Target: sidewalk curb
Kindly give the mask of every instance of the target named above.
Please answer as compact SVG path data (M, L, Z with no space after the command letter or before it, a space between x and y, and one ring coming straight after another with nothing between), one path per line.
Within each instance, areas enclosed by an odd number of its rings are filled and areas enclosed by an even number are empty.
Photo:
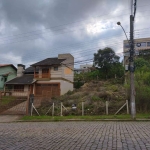
M88 122L95 121L104 121L109 122L109 121L113 122L111 121L118 122L137 122L146 121L144 122L149 121L150 121L150 119L138 119L134 120L128 119L90 119L92 120L88 119L90 120L84 119L73 119L59 120L50 120L46 119L40 120L41 119L37 120L17 120L13 122L73 122L78 121L78 122L82 121L80 122L85 121L90 121Z

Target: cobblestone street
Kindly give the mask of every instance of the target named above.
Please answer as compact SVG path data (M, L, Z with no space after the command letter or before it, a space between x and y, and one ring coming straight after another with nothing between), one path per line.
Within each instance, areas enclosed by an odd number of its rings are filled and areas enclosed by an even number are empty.
M146 150L146 149L150 150L150 122L44 122L42 123L38 122L34 123L0 123L0 150L45 150L43 149L50 150L89 150L87 149L93 150L97 149L98 150L113 150L111 149L118 150Z

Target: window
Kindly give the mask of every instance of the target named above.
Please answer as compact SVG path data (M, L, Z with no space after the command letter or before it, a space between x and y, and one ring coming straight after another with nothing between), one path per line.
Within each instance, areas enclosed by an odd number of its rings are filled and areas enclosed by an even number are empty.
M138 42L140 43L136 43L136 47L142 48L140 47L146 47L146 42L140 42L142 43Z
M147 42L147 46L150 47L150 42Z
M54 67L54 71L58 71L58 67Z
M7 80L7 77L4 77L4 82L8 81Z
M130 48L130 47L129 43L124 43L124 48Z
M44 68L43 70L42 68L42 73L49 73L49 69L48 68Z
M14 91L24 91L24 85L14 85Z
M3 81L3 77L2 76L1 81Z

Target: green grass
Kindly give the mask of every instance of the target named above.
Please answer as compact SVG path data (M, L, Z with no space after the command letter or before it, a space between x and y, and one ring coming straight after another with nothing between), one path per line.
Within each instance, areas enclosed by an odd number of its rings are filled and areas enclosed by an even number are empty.
M3 96L1 100L0 101L0 105L4 106L9 104L11 102L15 100L15 98L11 96L12 97L8 96Z
M89 121L108 119L117 119L122 120L124 119L131 120L131 116L129 115L102 115L98 116L53 116L55 117L49 116L25 116L20 120L27 121L58 121L73 120L84 120ZM136 117L136 119L150 119L150 114L137 114Z

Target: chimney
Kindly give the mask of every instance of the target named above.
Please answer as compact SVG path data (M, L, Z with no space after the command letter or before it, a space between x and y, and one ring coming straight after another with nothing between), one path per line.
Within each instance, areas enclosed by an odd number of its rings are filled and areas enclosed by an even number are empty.
M19 77L23 75L23 71L25 70L25 65L21 64L16 65L18 66L17 69L17 77Z
M65 54L58 54L58 59L65 59L67 60L63 61L63 64L65 64L71 68L74 69L74 57L69 53Z

